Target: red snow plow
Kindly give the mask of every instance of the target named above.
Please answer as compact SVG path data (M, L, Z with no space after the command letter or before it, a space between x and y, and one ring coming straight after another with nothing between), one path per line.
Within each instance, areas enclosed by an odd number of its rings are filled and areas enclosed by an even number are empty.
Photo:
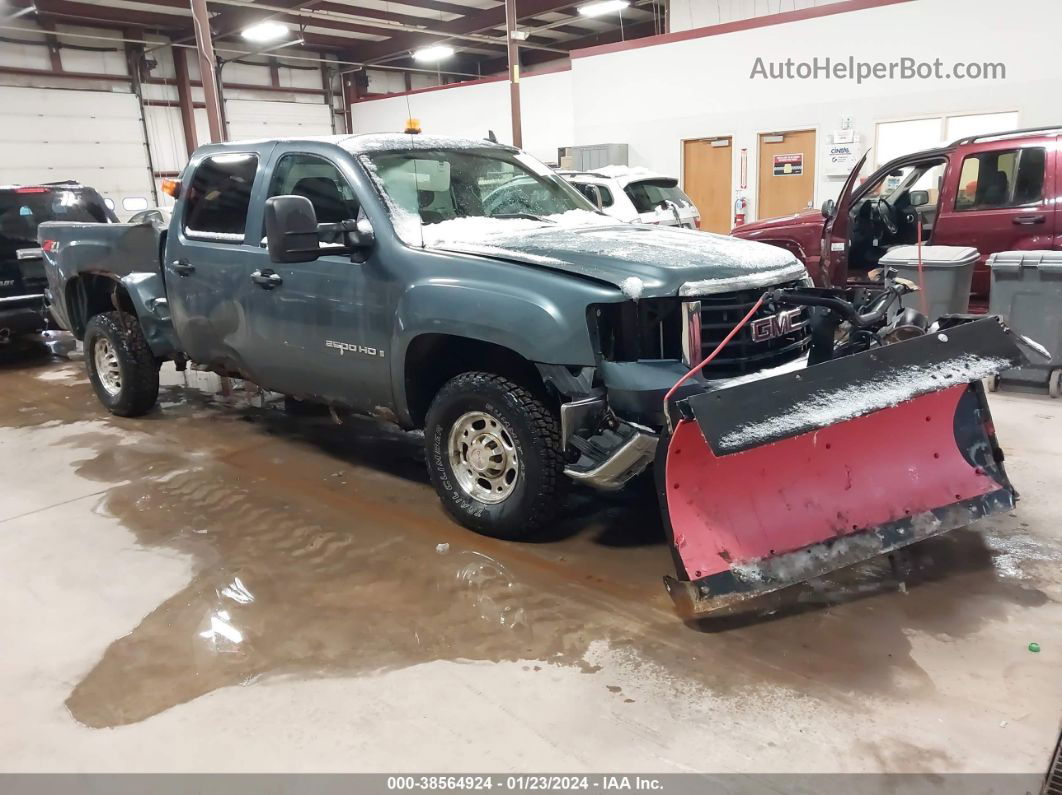
M853 300L853 290L796 289L765 294L767 305L808 307L814 333L808 367L667 402L670 433L658 449L657 478L665 524L671 537L679 578L665 577L665 585L682 613L692 617L729 609L738 603L878 556L1013 507L1017 496L1005 473L981 379L1025 361L1018 339L994 317L947 316L932 327L913 311L888 308L912 284L884 287L873 297Z

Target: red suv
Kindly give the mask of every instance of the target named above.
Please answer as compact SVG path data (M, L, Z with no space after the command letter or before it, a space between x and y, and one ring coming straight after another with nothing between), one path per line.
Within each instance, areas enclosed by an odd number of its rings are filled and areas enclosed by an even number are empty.
M981 298L989 293L989 275L985 263L989 255L1000 251L1062 249L1062 125L964 138L946 147L916 153L897 158L861 181L866 154L849 176L837 201L827 200L821 210L749 223L732 231L735 236L787 248L803 261L818 285L842 284L850 278L865 275L891 246L916 243L920 223L923 242L928 244L972 246L978 249L982 258L975 270L972 293Z

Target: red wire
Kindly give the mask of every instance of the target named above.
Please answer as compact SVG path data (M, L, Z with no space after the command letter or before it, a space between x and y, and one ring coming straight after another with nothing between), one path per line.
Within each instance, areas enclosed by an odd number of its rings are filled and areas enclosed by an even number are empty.
M673 385L665 395L663 401L664 411L666 417L669 400L679 387L690 378L698 373L718 355L721 351L747 323L763 304L764 297L762 295L742 319L715 348L712 352L695 367L689 371Z

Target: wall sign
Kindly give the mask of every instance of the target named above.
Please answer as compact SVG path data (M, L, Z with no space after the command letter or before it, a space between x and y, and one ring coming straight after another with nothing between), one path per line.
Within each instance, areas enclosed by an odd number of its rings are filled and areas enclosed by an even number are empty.
M826 146L825 153L826 157L825 172L827 176L847 176L855 166L858 159L856 143L841 143L835 142Z
M801 175L803 172L803 153L794 153L792 154L775 155L773 158L773 176L790 176Z

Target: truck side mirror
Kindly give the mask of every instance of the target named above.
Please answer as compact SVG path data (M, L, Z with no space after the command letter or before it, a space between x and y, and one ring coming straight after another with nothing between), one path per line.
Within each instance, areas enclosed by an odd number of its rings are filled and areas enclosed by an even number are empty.
M603 209L603 195L598 185L594 184L588 184L587 186L591 193L591 200L599 211Z
M278 263L307 262L315 260L321 255L315 209L307 197L291 195L282 195L267 199L265 207L265 226L267 246L271 261Z
M909 193L909 206L914 207L921 207L929 204L929 193L925 190L916 190Z
M372 225L367 218L362 217L356 221L354 228L347 236L352 262L363 262L368 256L375 244L375 234Z
M827 199L823 204L821 208L821 213L825 219L829 219L832 217L836 207L835 201L832 199Z

